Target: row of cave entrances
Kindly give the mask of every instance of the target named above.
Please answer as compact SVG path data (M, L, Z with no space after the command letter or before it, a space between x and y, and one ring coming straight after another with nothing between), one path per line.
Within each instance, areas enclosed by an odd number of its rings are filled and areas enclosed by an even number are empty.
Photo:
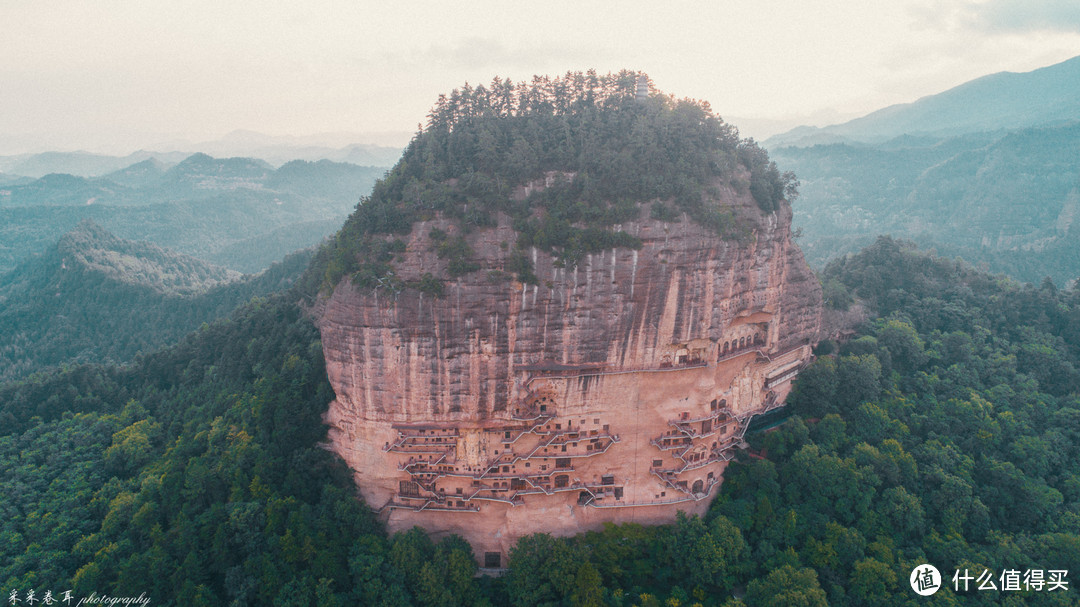
M709 413L704 416L692 417L689 411L681 412L678 418L668 421L673 429L661 436L654 438L649 442L662 451L676 449L674 457L683 462L682 466L675 469L663 469L664 459L656 459L652 460L652 471L670 486L682 492L694 495L696 499L707 492L714 482L714 473L710 471L706 479L696 478L691 486L687 480L678 479L678 475L688 471L687 468L697 469L703 464L720 461L720 453L729 446L730 438L713 441L711 450L707 444L695 441L718 432L723 437L728 436L728 428L733 423L738 427L738 421L731 416L726 398L715 398L709 404Z
M462 508L481 492L525 492L529 493L571 489L579 485L571 483L571 475L561 473L574 469L572 457L588 457L605 451L607 447L591 449L598 440L618 441L618 436L609 436L609 426L596 417L591 420L594 428L589 429L585 418L575 424L573 418L565 419L565 431L560 423L553 422L555 399L542 393L534 393L523 409L514 410L527 423L510 428L487 428L484 432L502 434L500 443L516 441L519 436L531 433L539 437L540 443L523 457L515 456L513 451L508 451L487 465L465 475L455 464L442 461L451 454L459 436L459 430L443 430L396 428L401 436L395 443L385 445L384 450L404 453L427 447L444 447L448 449L437 460L434 454L420 457L418 464L428 464L423 470L408 468L410 480L399 480L398 495L403 498L422 499L425 493L431 492L430 499L454 507ZM441 470L453 477L466 478L472 476L471 487L451 487L456 493L448 493L445 487L436 489L433 482ZM535 458L554 459L555 469L545 472L548 465L540 465L540 472L518 471L509 469L519 460L529 460ZM608 494L605 485L610 487L615 499L623 498L623 487L615 487L614 475L605 475L601 482L591 484ZM567 455L567 443L577 447L579 441L586 441L585 452ZM562 458L548 452L548 446L563 449ZM480 486L485 477L491 484L490 488ZM563 435L567 438L556 443L551 439ZM499 462L508 456L512 456L513 461ZM597 496L591 493L589 501ZM491 495L479 499L492 499ZM489 473L501 476L488 477ZM598 437L601 427L603 435Z
M612 489L614 498L618 500L622 499L624 495L624 487L620 486L615 486L615 478L613 474L601 475L601 487L609 487ZM580 491L578 499L578 505L585 505L591 502L596 496L588 491ZM561 487L566 487L565 482ZM602 491L606 491L604 488Z
M735 340L725 341L718 353L718 360L731 354L745 350L755 348L759 348L765 344L765 339L762 333L757 333L752 336L745 336Z

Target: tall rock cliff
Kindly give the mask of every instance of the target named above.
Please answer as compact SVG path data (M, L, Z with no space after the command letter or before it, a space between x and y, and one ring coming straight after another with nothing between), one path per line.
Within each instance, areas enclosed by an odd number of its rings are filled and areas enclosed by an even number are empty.
M333 244L319 254L326 288L315 307L335 399L326 414L332 447L351 466L363 497L384 515L392 531L419 525L434 533L459 533L473 544L484 566L500 567L517 536L538 531L569 535L611 521L665 522L679 510L703 513L752 416L781 404L797 371L809 360L820 322L820 288L790 236L791 210L782 196L785 180L752 143L743 142L702 104L657 95L635 99L635 73L613 75L569 74L564 78L457 91L438 105L426 130L417 136L400 163L362 204Z

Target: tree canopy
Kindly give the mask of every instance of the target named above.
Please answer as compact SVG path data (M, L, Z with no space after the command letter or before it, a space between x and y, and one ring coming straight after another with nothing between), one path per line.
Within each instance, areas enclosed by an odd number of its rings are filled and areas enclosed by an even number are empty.
M785 197L795 196L794 175L780 173L765 151L750 140L740 140L736 129L714 114L707 103L653 92L645 99L635 97L636 72L601 75L591 72L571 72L559 78L537 77L525 84L496 78L489 86L467 86L440 97L399 162L360 203L334 241L318 255L317 271L309 277L309 289L336 284L344 275L363 285L384 284L393 277L393 257L384 255L385 244L410 232L415 221L440 217L451 220L460 233L494 226L499 213L509 217L517 236L516 246L522 250L535 246L559 257L561 263L574 264L583 254L615 247L640 247L638 240L618 228L621 224L639 218L646 204L652 217L671 221L685 216L727 238L740 236L732 210L719 201L715 185L720 182L749 193L765 213L775 211ZM527 196L515 195L516 189L539 179L546 185ZM470 260L471 251L462 247L453 259ZM517 278L529 283L528 268L521 268ZM449 277L455 277L471 266L459 264Z

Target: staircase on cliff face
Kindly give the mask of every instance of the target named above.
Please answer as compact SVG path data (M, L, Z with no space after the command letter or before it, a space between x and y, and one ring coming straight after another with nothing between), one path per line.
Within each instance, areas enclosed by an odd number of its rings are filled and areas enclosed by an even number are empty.
M459 91L439 101L426 128L322 254L325 292L317 304L327 371L337 396L327 413L332 447L353 468L363 498L378 507L391 532L419 525L435 535L457 533L470 542L486 567L498 567L518 537L535 532L572 534L614 522L665 523L681 511L704 513L752 418L781 404L801 366L808 362L820 322L821 290L790 236L791 211L783 197L794 180L780 173L760 149L700 104L655 94L639 73L593 78L586 75Z
M795 347L769 357L758 333L758 340L736 340L734 344L725 343L713 364L684 349L675 363L664 361L656 368L608 369L598 365L562 365L551 363L519 366L525 394L515 405L511 422L484 428L490 442L504 444L504 449L478 467L457 462L460 428L456 423L394 424L399 440L384 445L384 451L408 457L398 467L411 478L400 482L398 494L388 500L379 510L399 508L416 511L481 512L481 502L500 502L514 507L525 504L525 496L579 491L578 505L599 508L626 508L697 501L708 498L721 479L711 471L704 479L688 480L687 474L717 463L730 461L740 445L752 418L782 405L775 389L791 382L806 363L805 346ZM600 456L621 439L596 417L591 425L574 427L572 418L563 423L552 422L559 417L553 397L528 389L535 380L571 382L582 378L621 374L673 373L735 363L749 356L768 366L764 386L769 389L760 407L737 416L728 406L725 398L711 399L708 412L691 417L688 411L669 421L670 430L648 441L660 452L648 471L676 493L673 497L635 502L624 501L624 485L616 483L612 475L601 475L599 483L570 478L576 469L573 460ZM526 473L525 464L537 463L536 470ZM544 462L555 459L551 468ZM438 488L441 478L448 481Z

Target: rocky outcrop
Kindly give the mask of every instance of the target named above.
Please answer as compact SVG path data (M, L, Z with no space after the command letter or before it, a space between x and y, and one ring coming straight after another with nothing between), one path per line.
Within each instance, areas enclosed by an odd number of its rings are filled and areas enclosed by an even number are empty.
M809 360L821 315L821 290L790 236L790 208L764 215L749 196L720 183L711 191L734 210L743 237L728 241L687 220L671 223L650 219L646 203L640 219L619 227L643 241L640 250L614 249L586 256L574 267L563 267L543 251L528 250L539 284L521 284L506 270L518 237L506 217L498 217L498 227L464 234L482 268L446 284L441 298L415 290L361 289L344 280L317 308L327 368L336 396L326 414L332 448L351 466L363 497L386 518L391 532L418 524L434 533L459 533L473 544L484 566L500 567L517 536L538 531L569 535L611 521L665 522L679 510L703 513L751 416L781 404L798 369ZM438 218L414 224L404 252L394 266L404 281L446 273L430 235L434 227L456 237L455 224Z

